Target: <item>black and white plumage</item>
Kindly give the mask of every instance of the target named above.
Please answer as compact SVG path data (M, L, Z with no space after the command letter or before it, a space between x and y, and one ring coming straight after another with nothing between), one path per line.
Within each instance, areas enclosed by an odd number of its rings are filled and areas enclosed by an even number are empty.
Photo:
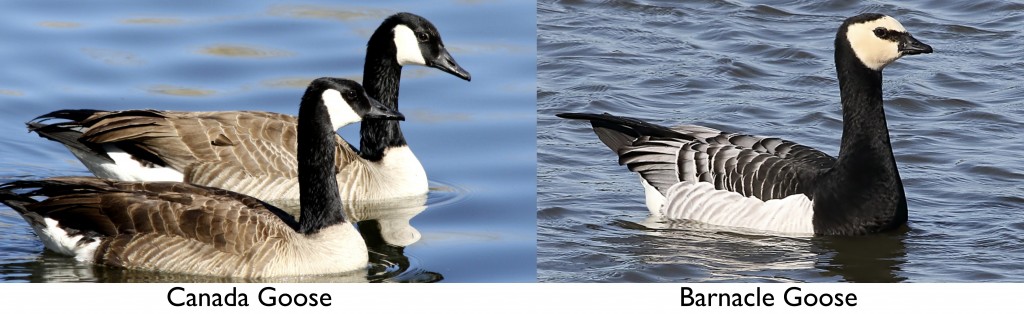
M365 268L368 261L367 247L360 234L346 217L334 174L330 166L334 164L335 130L332 123L350 124L366 119L404 119L402 115L369 98L358 83L345 79L321 78L312 82L302 98L298 121L298 158L301 216L297 221L285 212L253 197L225 190L178 182L124 182L88 177L67 177L33 181L17 181L0 185L0 201L14 209L26 220L49 250L74 257L79 261L126 268L212 276L245 277L293 276L347 272Z
M190 112L147 110L107 111L91 110L61 110L42 115L29 123L29 130L63 144L95 175L102 178L133 181L177 181L221 188L267 200L298 199L297 171L295 167L297 119L293 116L266 112L240 111ZM362 123L359 149L337 137L335 170L344 200L371 201L426 195L429 189L425 170L408 146L397 121L373 121L369 119ZM385 19L368 41L363 78L367 94L392 109L398 111L398 95L402 66L417 65L435 68L468 81L471 75L457 64L446 49L438 31L430 21L412 13L398 13ZM51 119L66 120L54 123L46 123Z
M562 118L589 120L600 140L619 155L619 162L640 175L647 197L647 205L653 214L670 219L688 219L719 225L794 234L849 235L873 233L894 229L907 222L907 207L904 192L889 139L882 101L882 68L902 56L933 52L932 48L911 36L900 23L891 17L879 14L862 14L846 19L838 31L835 43L835 60L839 81L844 120L842 140L838 158L786 140L730 133L699 126L662 127L635 119L603 114L570 113L558 114Z

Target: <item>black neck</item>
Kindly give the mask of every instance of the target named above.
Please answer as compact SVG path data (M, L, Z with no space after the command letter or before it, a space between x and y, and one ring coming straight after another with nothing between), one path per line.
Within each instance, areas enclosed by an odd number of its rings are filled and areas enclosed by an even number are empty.
M332 126L326 106L322 102L319 95L310 95L306 94L299 109L297 138L298 180L300 188L300 211L299 232L306 234L313 234L325 227L345 222L342 203L335 174L335 131Z
M836 58L843 117L843 135L836 167L849 166L866 167L865 163L873 163L872 167L885 168L885 175L898 177L888 131L883 104L882 87L882 72L865 67L853 54L852 50L846 47L842 53L837 49ZM843 53L849 54L843 57Z
M400 83L402 66L397 63L394 45L389 43L377 43L376 41L385 40L383 36L374 36L368 44L366 59L364 63L363 85L368 95L394 110L398 110L399 85ZM368 119L362 121L360 131L360 156L371 161L378 161L382 159L386 148L407 145L397 120L388 120ZM378 47L390 47L390 49L382 49Z
M857 58L848 43L837 40L835 57L839 83L843 114L843 133L838 159L832 168L822 173L815 187L814 197L815 207L815 232L822 234L861 234L888 230L907 222L906 200L893 153L884 112L882 94L882 72L865 67Z

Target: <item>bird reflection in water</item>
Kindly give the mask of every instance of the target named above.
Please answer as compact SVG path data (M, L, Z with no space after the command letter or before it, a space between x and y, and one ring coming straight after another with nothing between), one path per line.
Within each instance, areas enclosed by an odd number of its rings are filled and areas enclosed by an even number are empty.
M443 276L436 272L418 269L416 260L405 255L404 251L406 247L419 241L421 237L419 231L410 224L410 220L427 208L427 195L376 201L349 201L344 203L346 216L351 217L368 247L370 264L366 278L369 282L437 282L443 280ZM298 200L278 200L271 203L298 218Z

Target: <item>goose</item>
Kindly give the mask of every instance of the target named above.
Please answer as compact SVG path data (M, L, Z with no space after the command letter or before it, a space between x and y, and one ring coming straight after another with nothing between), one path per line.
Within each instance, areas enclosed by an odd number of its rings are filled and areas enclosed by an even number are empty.
M368 261L367 247L360 234L346 217L333 171L328 170L335 162L335 125L359 122L363 119L405 119L401 114L370 98L357 82L345 79L319 78L310 84L301 100L297 130L301 217L297 220L281 210L253 197L221 189L178 182L127 182L91 177L62 177L31 181L15 181L0 186L0 201L13 209L25 219L48 250L74 257L77 261L125 268L197 275L253 278L341 273L364 269Z
M907 222L907 205L903 187L893 154L884 113L882 93L882 69L904 55L931 53L932 48L916 39L894 18L881 14L867 13L847 18L838 30L834 45L843 116L843 131L838 157L833 157L815 149L782 139L724 132L707 127L687 125L671 128L655 125L633 118L591 113L560 113L558 117L589 121L598 138L619 156L619 163L638 173L645 191L647 207L654 216L668 219L689 220L715 225L780 233L830 235L855 235L875 233L899 228Z
M81 110L61 110L45 114L28 123L29 130L64 145L97 177L127 181L176 181L221 188L266 200L298 199L299 191L295 161L297 120L293 116L275 113L247 111L190 112L147 110L104 111ZM368 201L425 195L429 188L425 171L407 144L397 121L369 119L362 121L358 150L338 136L335 168L343 200ZM472 78L448 53L435 26L423 17L409 13L398 13L385 19L368 41L363 80L368 95L394 110L398 109L398 91L402 66L415 65L436 68L468 81ZM47 124L48 119L61 119L66 121Z

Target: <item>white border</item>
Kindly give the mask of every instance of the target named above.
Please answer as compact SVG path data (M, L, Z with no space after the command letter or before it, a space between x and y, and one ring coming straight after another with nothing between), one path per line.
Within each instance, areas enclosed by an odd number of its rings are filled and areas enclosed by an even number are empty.
M736 284L579 284L322 284L265 283L255 284L85 284L77 283L33 284L8 284L0 284L5 313L52 312L59 311L119 313L174 312L262 313L298 312L339 313L496 313L838 313L914 313L918 311L940 310L944 313L1021 313L1024 308L1019 302L1024 291L1024 284L929 284L919 283L887 284L853 284L843 283L809 284L746 283ZM762 293L773 293L777 302L772 307L684 307L680 305L682 286L699 292L734 293L750 293L761 287ZM233 289L246 294L250 307L175 307L168 303L167 294L174 287L183 287L187 292L226 293ZM853 293L857 295L857 305L840 307L794 307L785 305L780 298L789 287L799 287L803 292ZM331 295L331 307L265 307L256 300L259 290L268 286L274 287L278 293L327 293Z

